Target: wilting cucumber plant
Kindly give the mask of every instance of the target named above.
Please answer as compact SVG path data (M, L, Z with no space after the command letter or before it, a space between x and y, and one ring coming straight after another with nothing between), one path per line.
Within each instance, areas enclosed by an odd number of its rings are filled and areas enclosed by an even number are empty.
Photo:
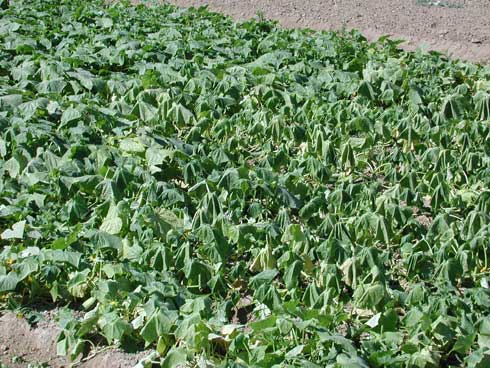
M445 58L437 53L408 53L398 49L399 43L385 38L371 44L356 31L343 34L284 29L261 19L238 23L202 8L186 10L167 5L138 6L90 0L12 0L0 13L0 292L2 307L59 306L58 353L77 359L98 343L153 350L152 362L167 368L185 364L210 367L428 367L451 366L488 367L490 363L490 226L490 68Z

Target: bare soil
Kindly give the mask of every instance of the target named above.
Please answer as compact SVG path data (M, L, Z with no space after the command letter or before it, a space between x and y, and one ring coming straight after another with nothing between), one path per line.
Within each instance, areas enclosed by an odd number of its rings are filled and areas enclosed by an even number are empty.
M71 366L83 368L129 368L135 365L149 353L143 352L136 354L129 354L116 349L110 349L102 351L98 354L94 353L82 361L72 362L65 357L58 357L56 351L56 341L59 334L60 330L56 323L53 319L55 312L49 311L43 312L44 320L40 322L34 327L30 326L26 320L18 317L15 313L9 312L0 312L0 362L11 368L24 368L31 364L40 364L44 363L48 366L54 368L71 367Z
M369 40L373 41L384 35L388 35L392 38L406 40L402 47L411 51L420 47L427 50L441 51L452 57L474 62L490 63L490 0L317 0L166 0L166 2L185 7L196 7L207 5L209 9L229 15L239 20L250 19L260 12L268 19L277 20L282 26L292 28L309 28L317 30L342 30L359 29ZM423 5L423 3L436 4L440 5Z

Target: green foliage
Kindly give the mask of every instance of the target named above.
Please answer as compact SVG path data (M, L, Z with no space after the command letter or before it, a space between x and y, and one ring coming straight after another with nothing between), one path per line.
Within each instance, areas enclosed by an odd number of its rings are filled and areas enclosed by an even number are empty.
M407 53L397 49L397 43L384 38L372 45L357 32L342 34L285 29L259 19L239 24L204 9L185 10L166 5L148 7L95 1L14 0L0 18L0 298L21 306L38 302L83 306L83 317L65 310L58 316L62 330L57 343L58 352L74 358L87 352L93 341L155 348L152 358L167 368L190 362L204 366L398 367L487 366L490 359L489 285L490 183L490 68L448 60L438 54Z
M466 0L416 0L417 5L430 6L438 7L457 8L463 8L466 4Z

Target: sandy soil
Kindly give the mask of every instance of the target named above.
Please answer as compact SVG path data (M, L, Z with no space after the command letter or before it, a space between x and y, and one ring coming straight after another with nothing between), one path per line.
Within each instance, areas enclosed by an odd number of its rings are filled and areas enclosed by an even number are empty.
M0 362L5 364L10 368L23 368L27 367L29 363L46 363L49 367L56 368L69 367L74 363L63 357L58 357L56 353L56 342L60 329L53 320L54 312L43 312L45 320L38 323L36 327L32 327L27 323L25 319L19 318L12 312L3 312L0 316ZM146 356L149 352L142 352L138 354L130 354L114 349L109 349L98 354L94 354L92 358L74 364L78 368L131 368L140 360Z
M447 4L451 6L429 6L419 4L426 2L437 2L433 0L165 0L170 3L185 7L208 5L210 10L221 12L240 20L251 18L259 12L264 14L266 18L277 20L285 27L305 27L318 30L331 29L359 29L369 40L375 40L383 35L389 35L393 38L406 40L404 48L411 50L421 47L426 49L447 52L449 56L475 62L490 63L490 0L439 0L439 4Z

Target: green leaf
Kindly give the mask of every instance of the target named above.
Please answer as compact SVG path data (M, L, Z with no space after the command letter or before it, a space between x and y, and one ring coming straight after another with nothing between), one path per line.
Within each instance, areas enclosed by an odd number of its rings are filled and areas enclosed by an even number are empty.
M118 206L113 203L111 203L109 210L103 222L100 227L100 230L105 232L109 234L116 235L120 233L122 229L123 225L123 221L119 216L119 211Z
M16 274L11 272L12 273L10 273L6 275L0 275L0 293L5 293L3 292L15 290L16 287L20 280L19 279Z
M483 121L484 120L490 120L490 93L487 93L482 91L478 91L473 98L474 98L476 111L477 111L479 119Z
M468 353L475 340L476 335L474 334L468 334L470 335L463 336L459 336L456 341L454 345L452 350L462 354L464 354Z
M40 260L53 262L58 263L67 263L72 265L73 267L78 268L80 264L82 257L82 253L64 250L43 250L40 256Z
M11 229L7 229L2 232L1 237L3 240L16 239L22 239L24 236L24 232L26 221L24 220L13 224Z
M42 82L37 85L37 89L39 93L46 94L61 94L68 84L64 79L60 78L55 78L57 79L47 80Z
M23 280L27 277L35 272L37 272L39 268L39 264L35 260L31 258L26 258L22 263L18 264L16 268L18 280L21 281Z
M15 178L20 174L21 168L19 162L13 157L11 158L5 162L4 167L5 170L9 173L10 177Z
M370 285L363 288L359 288L359 292L356 291L358 296L357 299L359 307L363 308L376 309L385 298L386 296L386 290L384 286L378 283Z
M141 142L139 138L127 138L120 141L120 149L126 152L132 153L136 153L145 152L146 148Z
M113 22L111 18L103 17L105 18L101 18L97 19L97 25L103 28L110 28L113 26Z
M115 341L120 341L124 335L129 334L132 330L132 326L127 322L117 316L117 315L113 313L103 317L103 319L99 322L102 326L102 330L104 337L108 340L109 344Z
M275 327L277 319L277 316L273 315L270 316L262 320L257 321L250 323L250 327L255 331L262 331L262 330Z
M82 116L81 112L73 107L70 107L64 111L61 117L61 124L62 126L67 124L73 121L75 121L79 120Z
M408 93L408 96L411 103L415 105L419 105L423 103L422 99L420 96L419 92L415 89L410 89Z
M302 263L299 261L295 261L288 267L285 273L284 278L284 279L286 286L289 290L294 288L298 286L299 280L299 276L302 269Z
M174 325L177 316L173 314L168 311L162 311L158 308L147 321L141 330L141 335L144 339L147 345L156 341L157 341L159 337L169 333Z
M3 140L0 136L0 157L5 158L7 154L7 146L5 140Z
M95 237L96 243L100 248L111 248L116 249L118 250L122 248L122 242L120 238L116 236L103 231L98 231Z
M487 352L489 351L482 350L481 349L473 352L469 355L465 361L467 367L470 368L484 368L489 366L490 362L490 353Z
M301 354L305 346L306 345L299 345L289 351L285 354L285 358L288 359L296 357Z
M356 354L356 350L351 341L340 335L331 334L326 332L318 332L319 338L321 342L329 342L339 346L342 347L343 350L352 354Z
M372 86L369 82L365 81L361 83L358 90L358 94L367 98L371 100L375 100L376 95Z
M172 348L166 355L161 365L162 368L172 368L177 367L180 365L184 365L187 361L187 355L184 348Z
M150 104L143 101L139 101L136 105L134 110L133 113L138 115L141 120L145 122L149 122L150 121L156 117L158 112L157 108Z
M278 271L274 269L272 270L265 270L251 278L250 283L256 287L257 287L265 283L271 283L278 273Z
M167 158L167 157L171 157L173 156L173 152L169 150L161 149L162 148L156 146L152 146L146 150L146 158L148 162L148 165L153 166L157 166L162 164Z
M367 325L372 328L374 328L378 326L381 315L381 313L377 313L366 322L366 326Z
M464 117L465 108L465 104L463 96L455 94L447 97L443 103L442 110L442 114L445 120L453 119L458 119Z

